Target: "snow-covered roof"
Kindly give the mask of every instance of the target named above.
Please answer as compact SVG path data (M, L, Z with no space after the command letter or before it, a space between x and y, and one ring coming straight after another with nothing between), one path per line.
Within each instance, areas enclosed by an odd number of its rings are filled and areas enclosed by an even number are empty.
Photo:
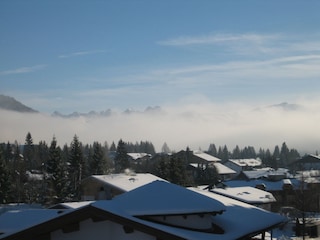
M257 158L258 159L250 158L248 159L229 159L229 161L237 165L242 167L246 166L257 167L261 165L262 163L261 159Z
M134 189L157 180L160 180L165 181L165 180L154 175L149 173L136 173L128 172L126 173L115 174L105 175L93 175L83 180L84 182L88 179L95 179L107 185L112 186L121 190L125 192L130 191Z
M242 187L234 187L218 188L214 188L209 191L211 191L215 193L235 199L246 203L253 204L262 204L269 203L277 201L276 200L272 194L266 191L261 190L253 187L248 186L244 186Z
M248 181L246 180L235 180L225 181L224 184L225 184L229 187L237 187L248 186L255 187L258 185L263 185L267 188L264 190L269 191L282 191L284 182L282 181L284 180L274 181L269 181L265 179L255 179L253 180ZM300 181L297 179L290 179L293 189L299 189L301 184L300 185Z
M128 157L129 156L134 160L135 160L148 156L152 156L150 154L144 153L127 153Z
M215 161L214 165L217 170L219 174L233 174L237 173L235 171L220 163L216 162Z
M81 201L79 202L69 202L61 203L51 206L50 209L75 209L80 208L84 206L86 206L94 202L95 201Z
M55 218L61 215L70 211L71 210L58 210L38 209L23 209L17 210L8 211L0 215L0 238L13 233L23 230L41 223Z
M114 203L120 206L125 211L130 214L135 216L154 215L172 215L187 214L210 213L219 213L225 210L224 205L220 202L211 199L195 193L183 187L163 181L155 181L153 182L121 195L114 197ZM98 201L92 204L94 206L103 208L105 201Z
M239 239L245 236L249 233L259 232L260 230L271 228L279 224L284 222L286 219L279 214L273 213L251 205L246 203L241 202L209 191L196 188L189 188L189 189L219 201L223 202L226 207L226 210L223 214L214 216L215 223L219 225L224 227L225 233L221 235L221 237L216 239L226 240L229 239Z
M249 171L243 171L244 174L250 179L256 179L264 177L282 175L282 176L286 176L290 173L288 173L288 169L280 168L276 170L272 168L259 168L261 169L256 169Z
M222 160L209 154L203 152L199 150L196 151L193 151L193 155L198 157L204 160L214 162L219 162Z
M47 234L62 228L67 224L75 223L75 221L83 221L89 218L93 218L112 221L122 225L128 225L163 239L185 239L194 240L198 239L207 240L223 240L238 239L250 235L254 235L281 223L284 219L280 215L271 213L247 204L207 191L194 188L188 189L166 182L160 181L156 181L137 189L126 193L108 201L98 201L91 204L75 210L58 211L54 210L43 210L44 215L30 214L20 217L20 220L29 220L29 225L18 222L17 217L21 214L17 214L15 220L15 226L19 232L13 235L11 239L24 239ZM221 214L212 215L212 219L214 223L223 228L224 232L220 234L214 233L210 233L177 227L146 220L138 217L141 213L142 215L167 214L173 214L203 213L222 210L226 210ZM10 230L9 232L3 227L6 232L0 238L10 235Z

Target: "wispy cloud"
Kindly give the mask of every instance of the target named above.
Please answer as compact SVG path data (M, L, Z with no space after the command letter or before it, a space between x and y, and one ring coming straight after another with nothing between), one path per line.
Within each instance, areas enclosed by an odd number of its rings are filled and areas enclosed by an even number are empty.
M58 56L60 58L68 58L82 56L87 55L91 55L95 54L104 53L107 51L105 50L92 50L90 51L83 51L75 52L67 54L63 54Z
M43 65L38 65L27 67L21 67L16 69L6 70L0 72L0 75L9 75L18 74L29 73L37 71L42 69L46 67L46 65L42 64Z
M162 45L173 46L177 46L198 45L223 44L233 42L249 42L253 43L260 44L267 41L279 38L281 36L277 35L265 35L250 33L246 33L248 34L217 34L198 36L185 36L172 39L165 40L163 41L159 41L158 44Z
M264 58L277 55L279 56L292 55L292 54L297 55L320 53L320 42L318 34L306 36L307 35L287 35L278 33L271 34L249 33L244 33L240 34L211 34L199 36L183 36L157 42L157 44L165 46L180 47L190 48L191 49L205 47L204 50L208 52L208 46L212 47L212 50L226 53L230 55L252 56Z

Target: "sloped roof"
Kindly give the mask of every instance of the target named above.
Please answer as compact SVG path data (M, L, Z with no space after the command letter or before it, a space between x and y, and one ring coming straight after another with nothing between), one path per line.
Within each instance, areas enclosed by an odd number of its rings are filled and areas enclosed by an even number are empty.
M275 181L270 181L263 179L256 179L252 180L248 180L250 181L244 180L233 180L225 181L224 184L230 187L236 187L249 186L254 187L261 184L265 185L266 189L266 191L282 191L283 184L284 184L283 180ZM297 179L290 179L293 189L298 190L296 189L300 189L301 184L299 180Z
M286 220L284 217L279 214L273 213L251 205L208 191L197 188L189 188L189 189L219 201L223 202L226 207L226 210L223 214L214 216L214 222L219 225L222 226L225 232L220 238L221 240L224 239L239 239L250 236L254 236L255 234L272 228L282 223Z
M213 164L217 170L219 174L223 175L224 174L232 174L236 173L235 171L224 165L218 162L213 162L215 163L211 163L209 164ZM203 171L205 168L206 170L206 165L202 165L197 163L190 163L189 165L193 167L194 168L196 168L201 167Z
M282 222L283 218L280 215L271 213L244 203L209 192L194 188L190 189L186 189L166 182L157 181L143 186L141 192L137 189L119 196L113 200L107 201L99 201L87 206L61 214L52 219L42 220L42 222L10 235L2 235L0 237L7 240L20 239L42 239L53 231L67 227L76 223L87 219L100 220L109 220L123 226L127 226L137 230L157 237L163 239L175 239L180 240L185 239L194 240L198 239L207 240L223 240L238 239L243 237L252 236L270 228ZM141 219L133 214L154 214L157 207L163 210L161 214L166 213L172 213L173 208L177 208L181 213L211 211L215 211L222 208L226 211L212 217L214 222L223 228L225 232L222 234L218 234L195 231L188 229L170 226ZM146 210L141 209L143 204L146 208ZM135 200L141 201L143 203L135 202ZM149 202L154 200L154 204ZM137 211L134 210L136 204ZM140 198L137 197L142 194ZM265 221L258 221L261 219Z
M193 155L198 157L204 160L214 162L219 162L222 160L218 158L206 153L203 152L199 150L197 151L193 151Z
M220 202L198 194L180 186L162 181L155 181L151 183L121 195L114 198L114 203L121 206L122 210L132 215L136 216L159 215L174 215L187 214L210 213L220 213L225 210L224 205ZM92 204L94 206L103 208L106 201L98 201Z
M243 171L243 175L244 173L248 179L258 179L264 177L280 175L286 176L290 173L288 173L288 169L283 168L279 168L276 170L272 168L266 167L268 168L253 169L255 170L247 171Z
M256 167L261 165L262 163L260 159L257 159L252 158L248 159L230 159L228 160L235 164L242 167L243 166L247 166Z
M216 162L215 161L214 165L216 168L219 174L235 174L236 172L228 167L220 163Z
M93 180L93 179L101 182L104 184L117 188L123 191L124 192L130 191L137 188L154 181L159 180L165 181L165 180L154 175L149 173L133 173L130 172L126 173L115 174L105 175L93 175L83 180L83 184L84 183L89 180Z
M144 153L127 153L128 157L129 156L134 160L135 160L148 156L152 156L150 154Z
M85 206L89 205L95 201L81 201L79 202L71 202L59 203L48 208L51 209L75 209Z
M33 209L22 209L18 210L8 211L0 215L0 239L5 236L31 227L44 222L48 221L64 214L70 212L70 210L63 210Z
M244 187L234 187L218 188L214 188L209 191L228 197L247 203L252 204L261 204L275 202L276 200L272 194L266 191L261 190L256 188L247 186L242 186Z

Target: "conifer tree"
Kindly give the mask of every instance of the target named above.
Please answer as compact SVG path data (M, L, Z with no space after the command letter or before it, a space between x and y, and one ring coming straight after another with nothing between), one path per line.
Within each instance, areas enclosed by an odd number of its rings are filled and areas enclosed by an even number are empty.
M124 143L121 138L118 143L117 148L116 155L114 160L115 168L115 172L118 173L119 173L126 169L130 167L130 165L127 154L127 151L125 147L125 143Z
M280 166L282 167L286 167L288 162L289 153L289 149L284 141L281 147L280 154Z
M237 159L241 159L241 153L240 149L238 145L236 145L236 146L232 153L232 158Z
M165 141L161 149L162 154L163 153L170 153L171 151L166 142Z
M213 156L217 156L217 150L215 144L210 144L207 152L209 152L207 153Z
M171 156L170 159L168 166L169 168L169 175L167 180L168 180L172 183L184 186L188 184L186 182L187 176L186 171L186 167L183 160L181 158L173 156Z
M57 203L68 199L68 192L67 194L68 185L70 182L68 178L68 174L67 167L65 163L62 158L62 154L61 150L59 146L57 146L57 141L55 137L53 137L49 150L49 153L47 165L47 171L49 176L48 180L49 190L49 203L54 204L52 203Z
M83 168L84 166L84 161L82 149L82 145L79 140L77 136L78 135L75 135L72 142L70 147L69 158L70 167L71 187L71 193L73 196L74 200L78 200L80 196L79 197L80 189L80 185L81 183L84 170Z
M35 168L34 159L34 146L32 137L30 132L28 132L26 136L25 143L23 151L24 160L26 163L27 169L30 170L34 169Z
M9 171L6 164L5 164L3 151L1 149L0 154L0 203L7 203L9 199L10 183L9 175Z
M93 145L93 154L91 158L91 173L94 174L98 175L105 174L106 172L106 158L104 152L100 143L96 142L94 142Z
M117 148L114 142L112 142L112 143L109 150L110 152L114 152L118 149Z

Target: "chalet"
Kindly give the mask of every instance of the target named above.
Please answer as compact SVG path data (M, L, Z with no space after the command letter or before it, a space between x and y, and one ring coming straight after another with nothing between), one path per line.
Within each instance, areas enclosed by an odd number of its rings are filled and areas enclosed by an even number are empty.
M181 151L176 154L178 156L182 158L183 159L185 159L188 164L190 170L194 173L191 174L194 175L195 173L196 168L200 167L204 168L209 167L216 168L217 171L219 175L220 179L227 180L231 179L235 173L235 171L222 164L220 159L204 152L199 150L195 151Z
M179 240L186 239L193 240L200 239L216 240L247 239L258 234L265 236L264 232L269 230L283 223L284 219L281 215L272 213L211 192L194 189L188 189L163 181L155 181L118 196L110 201L97 201L80 208L63 210L43 210L43 212L8 212L0 216L0 239L6 240L23 239L48 239L52 240L69 239L109 239L138 239L147 240L168 239Z
M271 204L275 202L276 202L276 200L272 193L253 187L248 186L236 187L229 187L223 186L225 187L215 187L210 189L211 192L218 194L249 204L266 210L271 211Z
M217 162L221 162L221 159L218 158L199 150L194 151L188 150L183 150L174 154L173 155L184 160L187 163L194 163L201 164L205 165L205 164Z
M275 169L268 167L263 168L255 169L247 171L242 171L237 177L237 179L242 180L246 180L263 179L267 179L271 181L280 181L284 179L292 177L292 175L290 174L288 169L282 168Z
M118 195L129 191L147 184L156 180L164 180L154 175L147 173L135 173L129 170L126 170L125 173L104 175L93 175L89 177L84 179L81 184L81 198L83 201L102 200L110 199Z
M261 167L262 163L261 159L259 158L255 159L251 158L252 159L230 159L224 164L228 167L232 169L236 172L236 175L238 175L243 171L253 170L255 168Z
M207 167L214 167L217 171L219 175L219 179L223 180L223 181L232 179L235 173L235 171L231 169L219 162L213 162L205 165L200 165L196 163L190 163L188 169L192 169L191 170L194 176L196 174L196 170L199 166L200 167L203 169L204 169Z
M137 163L148 160L153 156L151 154L143 153L127 153L129 161L134 162L132 163Z
M318 155L309 154L302 157L302 158L298 160L293 163L293 169L297 171L314 170L320 170L320 156Z

